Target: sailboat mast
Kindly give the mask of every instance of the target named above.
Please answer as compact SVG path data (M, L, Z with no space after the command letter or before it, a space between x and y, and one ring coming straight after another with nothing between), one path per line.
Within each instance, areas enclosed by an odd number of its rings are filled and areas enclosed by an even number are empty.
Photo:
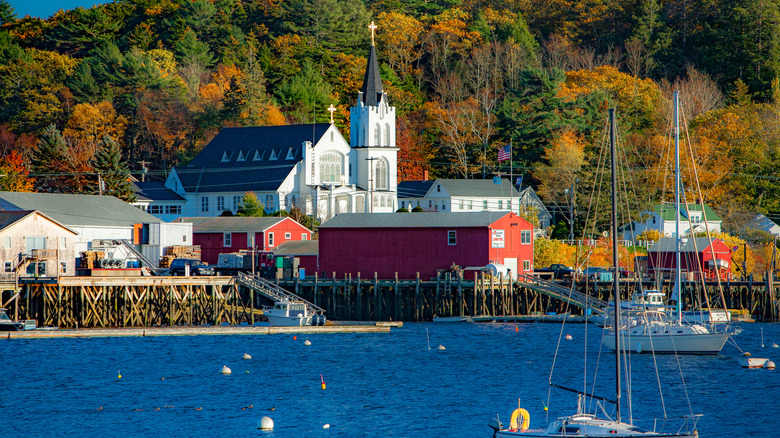
M621 415L621 367L619 326L620 316L620 297L619 280L618 257L617 224L617 174L616 141L615 108L609 109L611 164L612 194L611 198L612 204L612 233L613 255L613 266L615 266L613 274L613 289L615 308L615 320L614 324L615 344L616 372L616 421L620 423Z
M680 237L680 173L679 150L679 92L675 91L673 95L674 115L675 151L675 170L674 174L675 182L675 283L673 289L677 291L676 309L678 317L678 323L681 323L681 306L682 294L680 276L681 276Z

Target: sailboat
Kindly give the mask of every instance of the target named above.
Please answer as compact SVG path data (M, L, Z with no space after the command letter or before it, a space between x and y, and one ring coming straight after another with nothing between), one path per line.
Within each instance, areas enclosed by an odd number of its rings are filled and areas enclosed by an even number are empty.
M512 413L509 427L505 428L498 418L492 419L488 425L494 430L493 438L518 437L533 438L570 436L596 438L647 437L680 438L691 438L698 437L695 427L698 416L686 417L692 421L686 421L676 432L662 432L646 429L633 424L632 418L625 422L621 417L621 352L619 331L613 331L613 342L619 347L614 349L616 374L615 385L615 399L612 400L572 389L550 384L558 388L578 393L578 408L575 414L558 418L550 423L544 428L530 429L530 417L528 411L519 407ZM609 109L612 183L612 207L613 265L618 267L617 214L617 192L615 132L615 116L614 109ZM621 307L619 289L619 270L616 269L613 281L616 321L620 321ZM594 414L585 411L585 401L590 398L597 400L604 418L600 418ZM603 407L601 402L610 402L615 404L615 418L610 418Z
M646 352L688 354L718 354L725 344L731 334L728 326L722 330L716 330L714 326L707 327L703 324L683 320L680 295L681 285L680 226L680 186L679 139L679 94L674 92L675 146L675 203L676 209L675 238L676 242L675 261L674 293L677 297L675 310L671 312L659 309L637 308L626 309L621 318L614 315L607 316L613 322L609 328L625 339L620 349L638 353ZM604 336L602 342L604 346L610 349L616 349L616 336Z

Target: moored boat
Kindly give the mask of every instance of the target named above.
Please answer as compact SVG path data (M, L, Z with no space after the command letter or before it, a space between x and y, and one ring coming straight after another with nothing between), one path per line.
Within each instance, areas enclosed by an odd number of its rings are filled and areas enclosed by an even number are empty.
M272 326L298 326L325 325L326 319L325 315L310 308L307 302L300 300L288 299L286 298L279 301L275 302L273 307L265 307L263 311L264 315Z
M24 330L24 323L20 322L14 322L7 314L5 308L0 308L0 331L15 331Z

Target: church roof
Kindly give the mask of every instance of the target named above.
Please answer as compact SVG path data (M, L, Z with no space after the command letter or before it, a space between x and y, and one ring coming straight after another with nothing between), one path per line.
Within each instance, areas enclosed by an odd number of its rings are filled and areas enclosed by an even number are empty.
M201 193L235 191L271 191L277 189L295 166L302 158L302 142L309 141L316 145L331 125L325 123L312 124L232 128L225 128L186 166L176 166L176 172L186 192L191 193Z
M376 106L382 100L383 89L375 47L373 44L370 48L366 71L364 77L364 82L361 91L363 94L363 103L367 106Z

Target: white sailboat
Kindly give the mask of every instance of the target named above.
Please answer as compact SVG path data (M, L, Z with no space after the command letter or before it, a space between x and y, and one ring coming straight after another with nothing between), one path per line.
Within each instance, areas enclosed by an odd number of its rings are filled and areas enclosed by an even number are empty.
M717 331L713 325L709 327L699 323L692 323L684 320L681 308L681 276L680 235L680 192L679 131L678 111L679 107L678 92L674 92L675 143L675 200L676 212L675 237L676 238L674 292L677 304L675 312L667 312L657 309L635 308L629 309L620 317L608 316L613 322L609 330L616 331L624 339L620 347L626 351L640 353L644 352L690 354L718 354L731 334L727 328ZM614 350L616 346L616 336L603 336L603 346ZM614 321L619 321L617 328Z
M522 437L531 438L554 437L578 437L601 438L643 437L684 438L698 437L695 427L698 416L686 417L686 422L674 432L664 432L642 428L635 425L632 418L625 422L621 417L621 382L622 376L621 367L621 340L618 331L613 331L613 341L619 348L614 348L616 377L615 382L615 399L611 400L549 383L558 388L578 393L578 408L575 414L558 418L550 423L544 428L530 429L530 417L528 411L519 407L512 413L509 426L505 428L498 418L491 420L489 425L494 431L493 438ZM612 179L612 207L613 265L618 267L617 228L617 191L615 139L615 120L614 109L610 109L610 136ZM619 273L613 276L614 300L614 308L616 320L620 321L621 307L619 289ZM586 412L585 403L590 398L597 400L602 414L606 418L599 418L595 414ZM609 418L601 402L610 402L615 404L615 418Z

